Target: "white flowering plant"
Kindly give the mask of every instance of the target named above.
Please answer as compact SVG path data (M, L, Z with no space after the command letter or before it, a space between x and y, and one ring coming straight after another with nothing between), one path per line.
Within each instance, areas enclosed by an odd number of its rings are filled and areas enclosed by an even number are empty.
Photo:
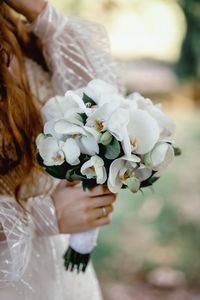
M138 93L134 93L124 98L118 91L116 87L96 78L85 87L76 91L67 91L64 96L55 96L46 103L42 109L42 114L44 122L44 132L38 135L36 142L38 152L36 157L40 165L44 167L48 173L57 178L71 181L80 180L84 189L98 185L106 185L112 193L118 193L121 188L126 188L135 193L145 187L152 186L159 178L159 172L165 169L173 160L176 155L180 154L180 150L174 147L172 138L175 131L175 125L172 119L162 111L160 104L154 105L151 100L143 97ZM85 271L88 263L91 251L96 244L98 229L71 235L69 248L64 256L66 269L75 267L79 270Z

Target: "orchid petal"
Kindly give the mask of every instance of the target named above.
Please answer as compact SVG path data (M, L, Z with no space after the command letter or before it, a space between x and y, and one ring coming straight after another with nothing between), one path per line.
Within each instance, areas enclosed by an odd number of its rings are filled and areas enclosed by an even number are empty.
M37 149L39 149L40 145L43 140L47 138L45 135L46 134L40 133L37 137L35 142L36 144Z
M123 141L121 142L124 153L127 157L130 157L131 155L131 150L132 152L130 140L128 133L127 128L124 128L123 133Z
M99 153L99 147L97 142L95 138L93 137L84 137L84 136L79 139L77 139L78 144L80 148L81 153L92 156Z
M107 178L107 175L106 170L104 166L102 167L96 166L95 169L97 180L96 179L98 185L99 184L104 184Z
M62 149L63 149L65 156L67 162L71 165L75 165L79 164L79 162L80 150L76 142L73 138L68 138L65 143Z
M121 159L117 159L113 161L110 166L109 172L108 183L107 181L109 190L113 193L118 193L121 188L123 184L120 179L119 175L119 171L124 167L125 163L126 162Z
M84 90L84 93L94 100L97 104L98 104L100 100L101 100L103 95L106 95L111 94L109 95L117 94L118 91L116 86L109 84L102 80L98 79L93 79L95 80L90 81L88 85Z
M75 135L77 134L86 135L86 134L83 128L75 124L70 123L65 120L66 119L62 119L56 122L55 121L54 131L55 129L56 133L70 135Z
M128 131L130 140L136 142L136 147L135 151L139 154L144 154L152 150L157 141L158 141L160 132L159 129L157 122L145 111L138 109L134 109L130 111L130 120L128 126Z
M150 176L151 178L152 172L152 170L144 165L142 163L139 168L136 169L135 174L135 175L140 181L141 182L147 180Z
M42 117L44 122L50 121L50 120L63 117L63 111L62 106L59 105L59 102L61 102L61 100L64 100L64 97L60 96L56 96L48 100L42 108L41 111Z
M108 122L108 130L118 141L122 141L123 139L124 127L125 129L129 121L129 111L122 108L118 108L111 116Z
M55 121L53 120L49 120L51 121L47 121L44 125L44 134L49 135L49 134L53 136L54 137L59 140L61 139L61 140L63 139L63 135L62 134L58 134L54 129Z
M85 131L95 138L96 141L99 141L101 136L101 132L100 134L96 129L92 127L84 126Z
M152 106L147 106L146 109L149 113L158 123L160 130L160 134L165 137L173 135L176 129L176 126L174 122L168 115L163 112L158 108L154 105L150 105Z
M169 164L173 161L174 157L174 151L172 146L168 144L164 143L166 144L161 144L156 147L152 152L151 157L153 165L153 169L156 171L161 171L164 169L166 169Z

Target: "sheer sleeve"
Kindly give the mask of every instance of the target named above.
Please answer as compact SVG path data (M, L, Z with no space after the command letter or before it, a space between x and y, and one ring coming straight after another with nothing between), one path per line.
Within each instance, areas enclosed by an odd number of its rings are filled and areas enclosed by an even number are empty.
M25 271L28 264L31 253L32 245L32 238L38 234L45 236L59 233L56 219L54 206L50 196L40 196L28 199L26 208L30 212L26 212L16 201L14 197L7 195L1 195L0 198L0 287L4 287L9 285L13 282L20 280Z
M95 78L99 78L116 85L119 86L115 64L112 59L110 52L110 47L108 38L104 27L100 25L75 16L64 16L58 11L48 2L44 10L33 23L28 25L33 32L40 38L43 44L43 53L49 69L52 74L52 84L54 89L57 94L63 94L69 89L77 89L86 85L91 80Z
M31 251L31 241L33 234L30 226L28 226L29 221L23 210L20 206L12 196L4 195L0 195L0 225L1 229L0 250L0 287L3 287L11 283L20 279L26 268L29 258Z

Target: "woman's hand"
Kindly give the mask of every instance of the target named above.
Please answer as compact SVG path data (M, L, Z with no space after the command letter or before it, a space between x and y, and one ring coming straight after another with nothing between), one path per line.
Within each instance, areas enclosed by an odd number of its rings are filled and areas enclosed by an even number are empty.
M108 189L102 186L98 186L84 192L80 186L66 186L66 182L62 181L55 189L52 194L53 201L55 206L58 224L60 233L76 233L88 230L97 227L106 225L111 222L111 213L113 210L113 203L116 199L116 195L112 194ZM106 215L104 217L104 211ZM103 208L104 206L105 210Z
M7 4L19 13L23 15L27 18L29 22L33 22L37 17L43 10L45 7L47 2L44 0L4 0Z

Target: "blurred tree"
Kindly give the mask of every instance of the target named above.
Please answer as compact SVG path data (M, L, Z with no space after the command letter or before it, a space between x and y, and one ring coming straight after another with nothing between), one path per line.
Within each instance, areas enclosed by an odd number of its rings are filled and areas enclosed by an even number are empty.
M178 74L181 78L189 78L187 77L195 78L200 77L200 0L183 0L181 3L186 18L187 24L187 30L184 42L183 43L181 56L177 66L177 70Z

